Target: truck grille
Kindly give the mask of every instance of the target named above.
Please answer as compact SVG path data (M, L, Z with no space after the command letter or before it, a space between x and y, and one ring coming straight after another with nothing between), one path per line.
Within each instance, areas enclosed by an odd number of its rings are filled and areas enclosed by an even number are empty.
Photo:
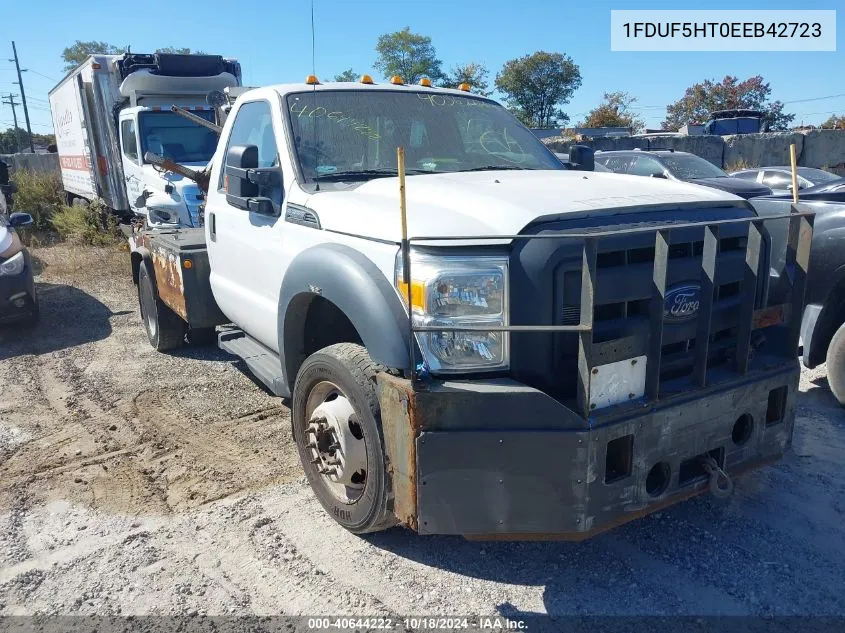
M594 325L594 345L620 340L626 341L626 353L635 356L645 354L649 332L654 246L605 251L597 254L597 274L593 321ZM721 238L718 243L716 281L713 290L713 323L710 335L709 363L711 367L730 362L735 345L744 270L747 226L731 227L739 234ZM667 323L664 328L660 377L663 381L692 374L697 322L695 317L679 323ZM697 287L700 280L701 259L704 241L700 240L670 244L668 254L667 289L685 285ZM558 274L559 284L555 294L561 301L557 323L563 325L577 325L580 321L581 269L571 270L565 262ZM578 337L563 335L559 337L560 354L572 357ZM749 291L757 295L757 287Z

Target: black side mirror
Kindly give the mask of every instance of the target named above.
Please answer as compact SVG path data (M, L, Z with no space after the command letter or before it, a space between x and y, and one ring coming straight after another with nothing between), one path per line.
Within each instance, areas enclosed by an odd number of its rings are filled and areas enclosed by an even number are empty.
M585 171L594 171L595 165L594 150L588 146L582 145L574 145L570 147L569 156L569 162L573 165L573 169Z
M281 202L281 195L276 196L277 200L265 194L283 191L281 171L278 167L258 168L258 148L254 145L232 146L227 152L225 167L226 197L228 203L238 208L263 215L277 215Z
M667 179L667 177L665 173L661 172L655 172L650 174L650 177L656 178Z
M14 212L9 217L9 222L10 226L18 228L31 225L34 223L34 219L30 214L22 212Z

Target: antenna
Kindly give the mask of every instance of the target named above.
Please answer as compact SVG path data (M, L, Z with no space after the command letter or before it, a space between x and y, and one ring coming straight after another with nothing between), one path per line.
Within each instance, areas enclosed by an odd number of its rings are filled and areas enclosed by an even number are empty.
M311 0L311 24L312 46L312 74L316 76L315 49L315 32L314 9L314 4L315 0ZM316 91L316 84L315 89Z
M315 0L311 0L311 25L312 47L312 74L316 80L316 58L315 29L314 10ZM317 131L317 127L319 124L319 118L315 118L312 127L312 146L315 153L315 169L316 171L319 154L317 147L317 142L318 138ZM312 86L312 111L316 109L316 102L317 82L315 81ZM320 185L318 180L314 191L320 191Z

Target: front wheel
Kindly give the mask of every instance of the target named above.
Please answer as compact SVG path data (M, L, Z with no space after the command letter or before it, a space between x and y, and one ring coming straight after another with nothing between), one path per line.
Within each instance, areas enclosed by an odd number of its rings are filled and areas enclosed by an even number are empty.
M842 323L834 335L827 350L826 361L828 383L833 394L841 405L845 405L845 324Z
M323 507L340 525L354 533L367 533L386 529L398 523L392 511L393 501L391 482L386 470L379 407L374 378L380 368L361 345L341 343L326 347L307 358L298 372L292 396L292 416L293 432L302 465L312 489Z

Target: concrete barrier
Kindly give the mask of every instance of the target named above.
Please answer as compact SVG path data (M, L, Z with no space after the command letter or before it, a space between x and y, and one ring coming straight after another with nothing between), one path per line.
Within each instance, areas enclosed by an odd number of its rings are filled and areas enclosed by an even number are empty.
M789 165L789 145L795 143L798 156L798 165L826 169L842 174L845 170L845 130L811 130L809 131L720 136L711 135L689 136L660 136L592 139L579 142L598 150L610 151L615 150L668 148L692 153L702 157L722 168L732 168L741 163L753 168L775 165ZM567 152L573 141L557 138L542 139L554 151Z
M60 172L58 154L52 153L42 154L18 153L16 154L0 155L0 159L4 160L9 165L11 173L19 169L23 169L41 172Z

